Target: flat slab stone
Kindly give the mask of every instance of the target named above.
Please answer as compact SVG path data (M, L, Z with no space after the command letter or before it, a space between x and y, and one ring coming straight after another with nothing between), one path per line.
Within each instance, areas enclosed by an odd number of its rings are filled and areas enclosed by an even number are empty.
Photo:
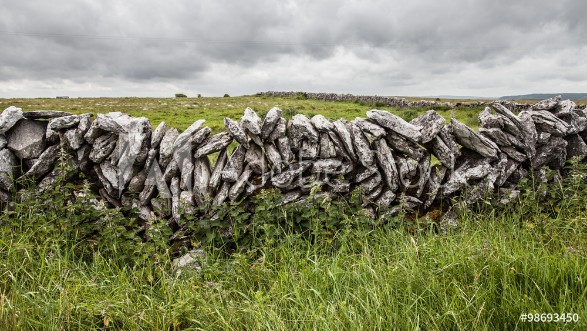
M29 111L23 112L23 116L28 119L50 119L62 117L74 115L72 113L64 112L65 111L47 110L36 110L34 111Z
M32 120L26 119L22 119L7 133L7 148L11 149L19 159L30 159L39 157L46 147L45 135L47 124L46 122Z

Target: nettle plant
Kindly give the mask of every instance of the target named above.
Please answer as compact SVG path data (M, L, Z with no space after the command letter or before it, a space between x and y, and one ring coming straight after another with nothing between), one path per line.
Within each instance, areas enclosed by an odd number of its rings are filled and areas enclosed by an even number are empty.
M320 186L313 186L310 196L305 200L284 204L282 195L278 190L272 189L264 190L250 199L227 203L220 206L212 206L198 207L182 215L187 229L186 234L192 244L222 247L229 250L250 248L259 245L265 246L274 244L286 235L294 234L299 235L312 242L325 241L331 243L335 243L336 234L341 231L358 230L371 230L379 224L367 214L362 206L363 200L362 195L359 189L355 190L348 200L335 200L325 195L320 194Z

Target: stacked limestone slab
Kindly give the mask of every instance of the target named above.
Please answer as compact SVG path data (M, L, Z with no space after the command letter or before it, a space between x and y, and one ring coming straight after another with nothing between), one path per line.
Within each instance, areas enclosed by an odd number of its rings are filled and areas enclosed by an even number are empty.
M153 129L147 118L136 118L120 113L74 115L56 111L25 111L11 106L0 114L0 200L10 201L19 187L14 180L25 179L36 181L41 186L51 182L58 174L56 170L59 160L68 159L74 175L81 173L91 180L102 198L112 206L128 205L137 208L143 220L158 217L179 219L181 210L190 206L210 204L215 205L248 198L263 189L272 188L283 192L284 204L308 198L312 186L321 185L321 194L342 200L358 187L363 191L365 207L382 214L395 212L397 206L426 210L464 191L469 202L473 202L489 193L499 190L514 192L517 182L531 171L545 166L560 170L571 157L585 157L587 153L587 114L571 101L554 98L542 101L518 113L508 104L494 103L479 114L480 131L473 130L453 118L448 123L432 109L409 123L385 110L369 110L364 117L349 121L328 119L319 114L310 118L299 114L286 121L279 108L272 108L263 119L248 107L240 119L225 118L225 131L216 134L199 119L181 133L163 123Z

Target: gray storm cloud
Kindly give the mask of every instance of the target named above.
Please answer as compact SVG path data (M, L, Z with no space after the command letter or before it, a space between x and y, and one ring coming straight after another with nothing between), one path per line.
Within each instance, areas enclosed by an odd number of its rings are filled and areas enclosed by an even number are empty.
M4 3L0 12L0 96L31 96L69 92L88 96L116 91L120 96L135 93L169 93L178 88L195 88L214 94L229 90L236 94L278 89L328 91L362 93L428 95L438 93L504 94L537 90L587 90L587 68L584 62L587 55L587 2L580 0L552 1L486 1L462 0L447 2L424 0L406 2L394 1L231 1L227 0L205 1L172 0L164 2L148 0L120 1L56 1L14 1ZM168 90L160 91L164 82Z

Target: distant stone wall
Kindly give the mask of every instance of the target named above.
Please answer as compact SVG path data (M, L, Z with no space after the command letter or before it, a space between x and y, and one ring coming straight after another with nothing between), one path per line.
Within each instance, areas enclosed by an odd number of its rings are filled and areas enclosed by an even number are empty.
M409 123L387 111L369 110L365 117L350 121L330 120L319 114L309 119L303 115L295 115L289 121L282 117L281 110L273 107L263 120L248 107L239 121L225 118L226 131L212 135L204 120L197 120L183 133L162 123L153 130L147 118L136 118L120 113L74 115L57 111L23 111L11 106L0 114L0 200L8 203L18 196L19 180L28 179L36 181L41 189L53 181L58 174L56 166L60 157L69 163L72 181L83 172L106 202L115 207L126 205L138 208L141 219L148 220L157 217L179 219L181 208L210 203L215 205L250 197L264 188L275 188L283 193L285 204L308 198L313 185L323 186L319 194L341 200L359 186L363 191L365 208L380 217L396 213L398 205L425 211L465 191L467 201L473 202L491 192L498 192L508 199L516 196L516 183L532 170L546 166L560 170L571 157L585 157L587 153L587 114L571 101L555 98L542 101L517 114L501 103L494 103L479 114L480 130L476 132L455 119L448 122L432 109Z
M348 94L325 93L287 92L268 91L257 94L262 95L276 97L300 97L315 100L343 102L362 102L367 104L389 106L387 107L409 108L450 107L448 108L461 107L470 107L489 106L495 103L498 103L514 111L520 111L530 109L531 104L519 103L505 100L489 101L469 101L447 102L427 100L409 101L405 98L399 97L373 96L368 96ZM585 109L584 105L575 107L578 109Z

